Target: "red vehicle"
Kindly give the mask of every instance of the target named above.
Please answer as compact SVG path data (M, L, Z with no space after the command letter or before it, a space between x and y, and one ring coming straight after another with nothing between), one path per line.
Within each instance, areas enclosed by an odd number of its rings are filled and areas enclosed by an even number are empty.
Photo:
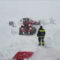
M40 21L37 22L37 21L30 20L31 24L36 25L40 25Z
M23 18L23 24L29 24L36 25L40 25L40 21L36 22L38 21L33 21L32 19L28 18Z
M36 28L34 27L33 26L32 22L28 19L30 18L23 18L23 23L19 29L19 35L22 35L27 34L32 35L36 32Z

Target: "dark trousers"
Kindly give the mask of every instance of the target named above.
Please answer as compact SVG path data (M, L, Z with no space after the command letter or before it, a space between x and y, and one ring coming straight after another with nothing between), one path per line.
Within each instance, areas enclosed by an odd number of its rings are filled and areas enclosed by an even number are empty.
M40 45L44 45L44 38L42 38L38 37L39 46Z

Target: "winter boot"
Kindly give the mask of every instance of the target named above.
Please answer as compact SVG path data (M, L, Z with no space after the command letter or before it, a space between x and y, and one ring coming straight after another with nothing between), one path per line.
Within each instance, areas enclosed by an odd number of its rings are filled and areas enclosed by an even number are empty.
M46 43L42 42L42 46L46 45L44 44Z

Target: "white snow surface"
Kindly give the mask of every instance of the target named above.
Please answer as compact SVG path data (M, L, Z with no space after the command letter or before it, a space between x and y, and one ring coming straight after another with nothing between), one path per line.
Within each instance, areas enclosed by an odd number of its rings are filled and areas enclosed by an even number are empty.
M27 0L29 1L25 0L27 1L23 0L24 1L20 0L22 1L17 0L19 1L15 0L16 1L12 0L14 1L10 0L12 1L8 0L10 1L6 0L7 1L3 0L3 1L1 0L0 3L0 60L8 60L12 59L12 57L17 53L15 52L22 51L30 51L34 52L34 55L28 60L60 60L60 1L55 1L57 0L53 1L55 0L52 1L48 0L50 1L45 0L47 1L42 0L44 1L34 0ZM46 22L46 25L43 25L45 30L46 30L46 31L45 41L46 47L38 46L38 42L37 33L31 36L32 35L25 36L24 34L23 36L18 34L19 32L19 26L20 26L19 22L21 18L22 18L25 17L29 17L35 20L38 20L39 22L40 19ZM9 21L14 21L15 23L15 27L13 27L9 26ZM50 24L49 21L50 21L49 18L52 17L54 18L55 24ZM40 26L36 26L37 30L39 27Z
M51 48L46 48L43 47L39 48L29 60L60 60L60 50L58 50Z

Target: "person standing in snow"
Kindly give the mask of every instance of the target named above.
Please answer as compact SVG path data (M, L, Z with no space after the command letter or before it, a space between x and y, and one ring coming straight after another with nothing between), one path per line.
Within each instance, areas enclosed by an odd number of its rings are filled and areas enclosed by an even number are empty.
M46 45L44 43L45 31L41 25L40 27L37 34L39 44L37 45L44 45L42 46Z

